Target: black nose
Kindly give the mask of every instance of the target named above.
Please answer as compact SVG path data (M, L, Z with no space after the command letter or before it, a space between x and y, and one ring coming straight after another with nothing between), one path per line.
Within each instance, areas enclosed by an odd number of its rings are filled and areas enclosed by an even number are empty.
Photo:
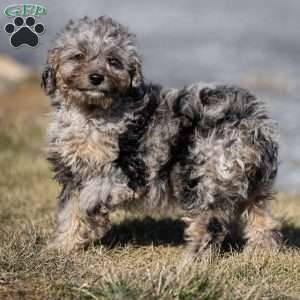
M89 77L90 82L94 85L99 85L103 82L104 78L104 76L100 74L96 73L92 74L90 74Z

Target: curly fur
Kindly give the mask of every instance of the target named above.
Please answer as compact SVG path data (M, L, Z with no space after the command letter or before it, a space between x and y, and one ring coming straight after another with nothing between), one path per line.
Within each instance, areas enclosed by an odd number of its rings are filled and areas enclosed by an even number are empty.
M50 50L46 67L42 77L44 90L50 97L53 109L49 129L49 146L48 155L53 167L56 179L62 186L59 202L57 246L67 251L83 247L93 240L101 238L109 228L109 213L120 207L128 208L141 205L147 210L164 207L175 204L182 209L187 224L186 237L194 251L202 251L213 245L220 245L228 232L232 222L239 222L250 247L279 246L281 238L278 223L273 220L268 209L268 202L272 195L272 186L276 176L278 144L276 127L267 115L264 105L246 90L232 86L197 83L181 89L164 89L160 86L144 83L141 68L141 62L133 35L123 26L106 16L93 20L85 17L77 22L70 22L58 37L54 48ZM91 74L100 74L102 80L96 84L91 81Z

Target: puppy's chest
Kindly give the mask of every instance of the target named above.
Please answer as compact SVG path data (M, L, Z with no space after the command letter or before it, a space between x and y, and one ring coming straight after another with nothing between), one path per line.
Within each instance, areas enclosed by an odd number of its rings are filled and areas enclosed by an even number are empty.
M60 117L54 126L55 128L52 133L52 139L50 131L50 152L55 152L60 154L65 164L77 171L82 166L96 172L100 171L101 167L116 160L119 154L118 136L123 131L124 125L122 121L116 122L101 119L99 120L91 118L90 119L84 118L78 114L74 113L70 113Z

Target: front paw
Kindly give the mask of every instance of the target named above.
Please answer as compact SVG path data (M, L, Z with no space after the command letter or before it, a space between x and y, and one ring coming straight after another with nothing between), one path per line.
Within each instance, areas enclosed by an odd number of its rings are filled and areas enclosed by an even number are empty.
M98 215L104 215L108 213L126 202L130 202L138 197L138 194L136 193L125 184L116 184L112 186L104 183L97 180L94 180L87 183L80 193L79 202L79 207L81 211L89 217L94 217Z
M80 193L79 200L79 208L81 213L85 216L90 218L94 218L97 215L106 215L109 211L109 209L104 206L104 196L100 185L98 181L92 180L94 181L89 182L89 184L86 184Z
M138 194L136 193L130 188L125 184L123 185L118 185L113 187L111 191L107 200L108 200L107 206L108 205L111 207L116 207L123 204L130 202L138 198Z
M108 213L107 215L98 215L94 217L84 218L77 216L72 215L62 223L59 225L55 240L47 247L50 250L57 250L65 253L69 253L78 251L84 249L92 242L99 240L109 231L111 227Z

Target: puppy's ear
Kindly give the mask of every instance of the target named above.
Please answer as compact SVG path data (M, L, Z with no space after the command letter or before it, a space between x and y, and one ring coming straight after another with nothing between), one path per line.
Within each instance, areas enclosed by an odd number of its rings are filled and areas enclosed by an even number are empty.
M145 88L142 71L141 68L141 63L139 60L135 60L135 61L133 64L131 72L131 94L133 97L140 98L144 96L145 92Z
M56 89L56 73L58 66L58 56L59 50L58 48L54 48L48 51L48 57L46 65L42 74L42 80L41 85L47 95L53 95Z
M47 64L44 69L43 73L42 74L42 80L41 85L44 90L46 94L47 95L53 95L56 89L56 82L55 73L53 69L50 65Z

